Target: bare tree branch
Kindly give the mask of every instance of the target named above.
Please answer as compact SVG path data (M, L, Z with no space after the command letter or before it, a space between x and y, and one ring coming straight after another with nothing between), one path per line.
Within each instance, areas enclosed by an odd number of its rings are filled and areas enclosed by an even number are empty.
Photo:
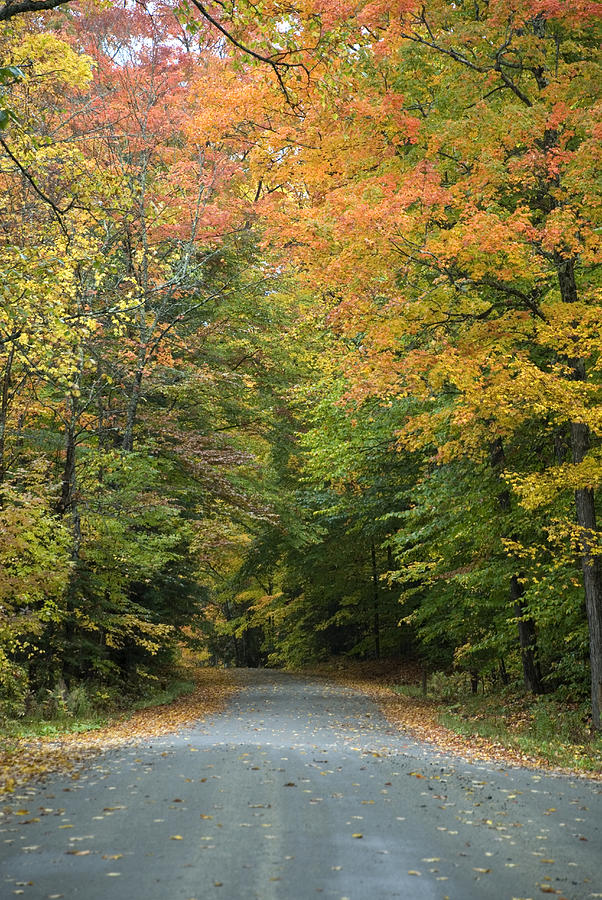
M272 68L288 105L295 109L296 105L293 101L283 79L281 70L296 68L302 69L309 78L309 71L303 62L290 62L284 58L289 54L285 51L268 56L261 54L242 43L213 16L208 11L200 0L192 0L193 4L207 22L214 26L233 46L255 59L268 65Z
M27 13L36 12L40 12L53 9L59 6L70 2L70 0L6 0L0 10L0 21L6 21L15 16Z
M0 145L11 160L16 166L42 200L52 209L63 232L69 240L69 235L63 219L64 214L70 210L74 204L73 200L65 209L61 209L41 189L33 177L12 152L3 138L0 138Z

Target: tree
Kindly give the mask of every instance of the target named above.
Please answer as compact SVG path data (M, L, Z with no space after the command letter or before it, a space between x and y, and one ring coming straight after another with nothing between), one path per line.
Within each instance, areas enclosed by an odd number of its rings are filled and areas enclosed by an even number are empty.
M463 457L481 461L495 440L509 441L529 421L570 433L573 462L561 464L565 486L575 490L576 523L564 532L580 545L590 638L594 728L600 728L601 615L598 535L593 502L600 470L589 448L589 433L599 434L597 366L600 317L597 272L599 198L593 173L599 160L599 60L595 35L599 17L593 4L494 4L452 8L435 0L425 6L365 4L352 20L333 8L300 10L293 33L299 48L316 27L328 30L329 42L312 55L315 78L298 96L294 114L280 104L260 68L248 72L248 82L231 99L228 133L233 141L242 133L279 243L285 238L301 274L332 305L329 324L350 341L351 397L358 401L410 393L425 405L399 430L400 444L410 450L435 443L440 462ZM271 92L271 112L251 119L248 97ZM542 483L558 482L560 473L550 462ZM454 398L442 407L429 401L446 392ZM534 489L538 479L525 472L524 488Z

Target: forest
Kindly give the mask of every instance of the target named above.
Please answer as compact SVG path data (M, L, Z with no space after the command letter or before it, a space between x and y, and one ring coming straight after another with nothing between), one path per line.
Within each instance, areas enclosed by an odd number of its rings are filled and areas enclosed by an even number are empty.
M602 543L596 508L602 483L601 6L589 0L173 0L3 0L0 4L0 719L16 719L61 691L94 699L138 694L164 677L186 652L211 665L299 667L336 657L413 659L427 673L461 673L476 692L485 684L586 704L592 730L602 730Z

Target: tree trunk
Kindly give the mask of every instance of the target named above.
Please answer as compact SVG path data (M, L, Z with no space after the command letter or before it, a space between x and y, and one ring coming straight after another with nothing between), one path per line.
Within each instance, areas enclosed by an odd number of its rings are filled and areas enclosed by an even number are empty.
M499 664L499 671L501 680L504 685L508 685L510 681L506 667L504 659L500 657Z
M602 568L596 548L599 542L596 519L594 490L590 488L580 488L575 491L576 520L579 530L582 574L589 633L591 680L592 726L594 730L602 730ZM573 258L556 258L557 275L562 298L565 303L572 303L578 300ZM589 448L589 427L581 422L571 422L571 449L574 464L578 464L584 459ZM586 371L584 359L570 359L574 380L585 381Z
M510 592L510 598L515 610L518 621L518 629L525 688L535 694L543 693L540 668L537 659L537 650L535 624L532 618L525 616L525 606L522 599L523 589L517 575L513 575L511 579Z
M142 391L142 383L146 359L145 351L141 351L132 389L132 393L129 400L127 408L125 430L122 445L123 450L129 452L133 451L133 436L137 413Z
M380 625L379 592L378 576L376 556L376 551L374 541L372 541L371 546L372 577L373 587L373 626L374 648L375 658L380 659L381 652L380 641Z
M476 696L478 692L479 676L479 672L476 670L470 670L470 675L471 693Z
M61 485L61 494L57 506L57 513L62 516L72 508L76 481L76 445L75 434L72 422L69 422L65 429L65 457Z
M10 350L4 370L0 408L0 485L4 482L6 475L6 463L5 459L6 445L6 429L9 401L9 397L10 383L15 350L13 345Z
M524 685L527 690L536 694L542 693L541 673L537 660L537 647L535 623L532 618L528 618L524 616L525 609L522 600L523 589L517 574L512 574L510 582L509 596L511 604L515 611L518 621L518 635L521 652ZM505 453L502 441L498 438L493 443L490 449L490 463L493 470L500 476L505 467ZM510 489L504 488L498 496L499 509L505 513L510 511L511 503Z
M597 529L594 491L589 488L582 488L575 491L576 520L579 527L579 536L581 548L581 564L589 632L591 680L592 726L596 730L600 730L602 726L602 576L600 557L596 550L599 539ZM581 423L571 423L571 439L574 463L579 463L584 457L589 446L589 429Z

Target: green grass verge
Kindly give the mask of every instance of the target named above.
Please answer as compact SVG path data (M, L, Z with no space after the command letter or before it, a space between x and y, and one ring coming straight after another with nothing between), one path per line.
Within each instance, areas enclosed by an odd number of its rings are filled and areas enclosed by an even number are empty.
M586 704L570 703L550 695L537 697L522 695L505 690L487 695L457 697L452 703L439 700L439 722L451 731L468 738L475 735L502 746L542 760L550 766L570 769L587 774L602 774L602 735L591 736Z

